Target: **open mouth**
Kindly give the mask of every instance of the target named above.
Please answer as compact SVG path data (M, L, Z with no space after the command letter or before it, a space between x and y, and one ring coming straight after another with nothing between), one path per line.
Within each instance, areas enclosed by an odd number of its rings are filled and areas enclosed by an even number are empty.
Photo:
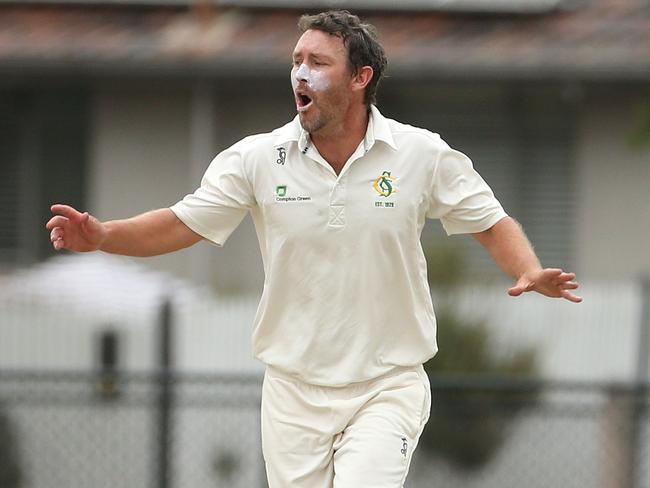
M313 102L312 98L307 95L301 93L297 93L296 95L296 99L297 107L298 111L301 112L308 110L310 106L311 106Z

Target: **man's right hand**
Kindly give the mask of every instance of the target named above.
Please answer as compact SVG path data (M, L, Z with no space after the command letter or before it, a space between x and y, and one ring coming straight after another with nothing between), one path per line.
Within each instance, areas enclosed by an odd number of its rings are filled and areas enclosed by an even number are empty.
M72 251L83 252L95 251L99 249L106 239L108 235L108 230L105 224L100 221L86 212L82 213L67 205L57 204L51 206L51 210L55 215L46 223L46 228L51 231L50 236L51 241L55 250L67 249Z
M145 257L164 254L188 247L202 240L202 236L193 231L177 217L171 209L165 208L154 210L126 219L102 222L86 212L82 213L67 205L56 204L50 208L55 215L45 226L51 231L50 238L55 250L66 249L78 252L86 252L99 250L110 253L130 256Z

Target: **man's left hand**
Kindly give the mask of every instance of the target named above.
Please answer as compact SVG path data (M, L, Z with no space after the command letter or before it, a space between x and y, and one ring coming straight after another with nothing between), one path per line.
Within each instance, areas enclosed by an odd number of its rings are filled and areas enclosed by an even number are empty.
M538 269L524 273L517 281L516 285L507 291L510 296L519 296L525 292L534 291L549 297L562 298L578 304L583 298L574 294L570 290L578 289L579 285L575 280L576 276L575 273L568 273L556 268L548 268L546 269Z

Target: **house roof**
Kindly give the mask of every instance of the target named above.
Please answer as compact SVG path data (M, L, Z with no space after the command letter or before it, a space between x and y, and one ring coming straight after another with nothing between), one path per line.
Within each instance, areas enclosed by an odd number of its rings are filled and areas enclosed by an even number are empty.
M0 325L0 369L73 369L93 367L94 354L90 347L96 343L96 334L107 329L116 330L125 342L123 367L130 369L150 369L158 365L152 341L157 341L163 301L170 301L174 330L174 365L183 371L227 371L239 374L260 371L261 364L252 357L250 350L251 326L259 300L259 296L217 296L210 289L197 286L166 273L150 269L144 264L125 257L101 253L78 254L59 254L43 262L19 270L0 282L0 309L4 315Z
M298 36L296 23L299 12L292 10L274 10L214 7L205 2L192 7L166 6L0 4L0 70L15 73L53 71L84 73L158 74L165 73L218 76L283 75L287 70L291 51ZM522 15L506 14L493 15L446 12L363 12L362 17L377 26L389 58L391 76L479 76L505 78L570 78L628 80L650 79L650 4L644 0L583 0L570 7L537 14Z
M37 304L52 308L59 308L70 314L86 316L89 321L133 321L133 317L157 316L163 301L168 299L178 303L205 300L207 291L194 286L163 272L152 271L141 264L135 263L123 257L98 253L89 253L78 255L59 255L28 268L22 269L10 276L0 287L0 302L18 304Z

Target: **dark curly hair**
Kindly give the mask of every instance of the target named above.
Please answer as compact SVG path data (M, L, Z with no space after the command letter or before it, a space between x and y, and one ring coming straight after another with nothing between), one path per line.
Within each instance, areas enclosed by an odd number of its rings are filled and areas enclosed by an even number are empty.
M352 72L356 74L363 66L370 66L373 70L373 76L366 88L364 102L368 105L376 103L376 95L378 84L383 77L387 67L387 60L384 49L379 42L376 29L370 24L362 23L358 16L352 14L346 10L332 10L314 15L302 15L298 22L298 27L301 33L311 30L319 30L342 38L344 44L348 50L348 58Z

